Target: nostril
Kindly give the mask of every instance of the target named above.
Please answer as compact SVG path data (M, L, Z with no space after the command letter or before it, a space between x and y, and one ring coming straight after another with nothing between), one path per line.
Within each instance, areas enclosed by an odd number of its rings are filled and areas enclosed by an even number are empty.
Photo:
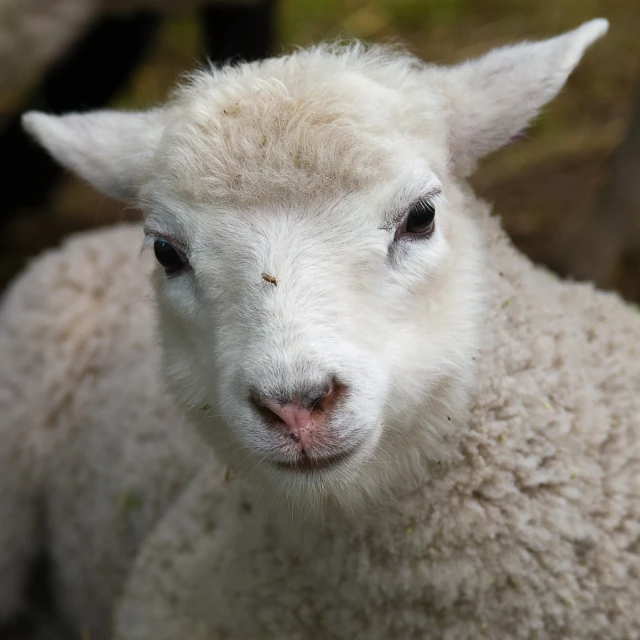
M279 425L285 426L285 421L273 410L271 402L265 398L256 395L252 393L250 396L250 403L258 414L268 423L276 426Z
M326 419L326 414L332 411L345 395L347 387L332 377L330 382L320 385L308 386L293 393L281 393L261 394L256 391L250 392L250 402L256 412L270 425L295 430L301 427L308 427L312 422L318 424Z
M321 390L315 390L315 392L311 392L302 400L302 404L312 410L317 409L324 410L324 404L327 403L334 390L333 383L325 385Z
M311 409L314 411L319 411L325 413L334 409L346 395L347 387L334 378L329 385L324 388L323 392L316 397L311 405Z

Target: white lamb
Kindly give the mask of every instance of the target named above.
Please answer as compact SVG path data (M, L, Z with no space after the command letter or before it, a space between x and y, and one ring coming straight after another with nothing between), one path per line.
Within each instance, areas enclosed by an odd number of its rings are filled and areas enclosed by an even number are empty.
M117 640L481 638L629 639L640 638L640 315L616 296L559 280L521 255L463 181L478 159L509 141L556 95L587 46L607 31L606 20L594 20L556 39L504 48L454 68L434 67L384 49L318 47L276 59L193 75L168 106L148 113L103 112L55 117L28 113L24 123L58 160L109 194L140 203L146 215L144 230L159 262L150 292L151 251L138 257L139 228L123 227L78 237L36 262L8 293L0 317L0 391L2 492L0 502L0 611L7 613L18 603L28 559L43 539L53 558L59 605L73 623L104 639L114 610ZM177 405L162 391L161 370ZM160 345L155 334L155 301L158 306Z

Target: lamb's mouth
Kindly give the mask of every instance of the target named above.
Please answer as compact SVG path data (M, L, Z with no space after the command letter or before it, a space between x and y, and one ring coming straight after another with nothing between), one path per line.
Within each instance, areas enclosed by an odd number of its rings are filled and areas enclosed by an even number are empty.
M305 454L303 454L290 461L284 461L280 460L273 463L279 468L288 471L303 473L309 473L326 470L326 469L337 466L352 457L356 450L355 448L331 455L318 458L312 458Z

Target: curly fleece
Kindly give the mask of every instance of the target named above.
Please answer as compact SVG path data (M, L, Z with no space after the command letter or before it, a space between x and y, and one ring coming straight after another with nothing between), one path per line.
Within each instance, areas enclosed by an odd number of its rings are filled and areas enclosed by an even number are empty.
M183 421L160 381L159 350L154 334L155 318L149 276L151 257L139 256L142 236L139 227L120 227L69 239L64 246L37 259L4 296L0 317L0 470L0 620L20 607L29 559L34 558L45 536L54 566L54 591L61 609L76 629L87 625L94 638L105 637L113 604L142 539L193 474L204 455L192 430L183 428Z

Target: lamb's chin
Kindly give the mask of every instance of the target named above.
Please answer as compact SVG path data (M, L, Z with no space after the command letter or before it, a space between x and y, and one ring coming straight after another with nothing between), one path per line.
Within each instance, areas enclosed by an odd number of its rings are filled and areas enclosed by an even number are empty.
M321 517L329 511L336 511L353 513L361 511L366 502L365 498L369 493L365 483L370 457L367 452L359 449L332 464L320 468L310 469L286 468L263 461L253 469L253 481L259 480L262 491L267 483L276 498L274 502L284 504L297 517Z

